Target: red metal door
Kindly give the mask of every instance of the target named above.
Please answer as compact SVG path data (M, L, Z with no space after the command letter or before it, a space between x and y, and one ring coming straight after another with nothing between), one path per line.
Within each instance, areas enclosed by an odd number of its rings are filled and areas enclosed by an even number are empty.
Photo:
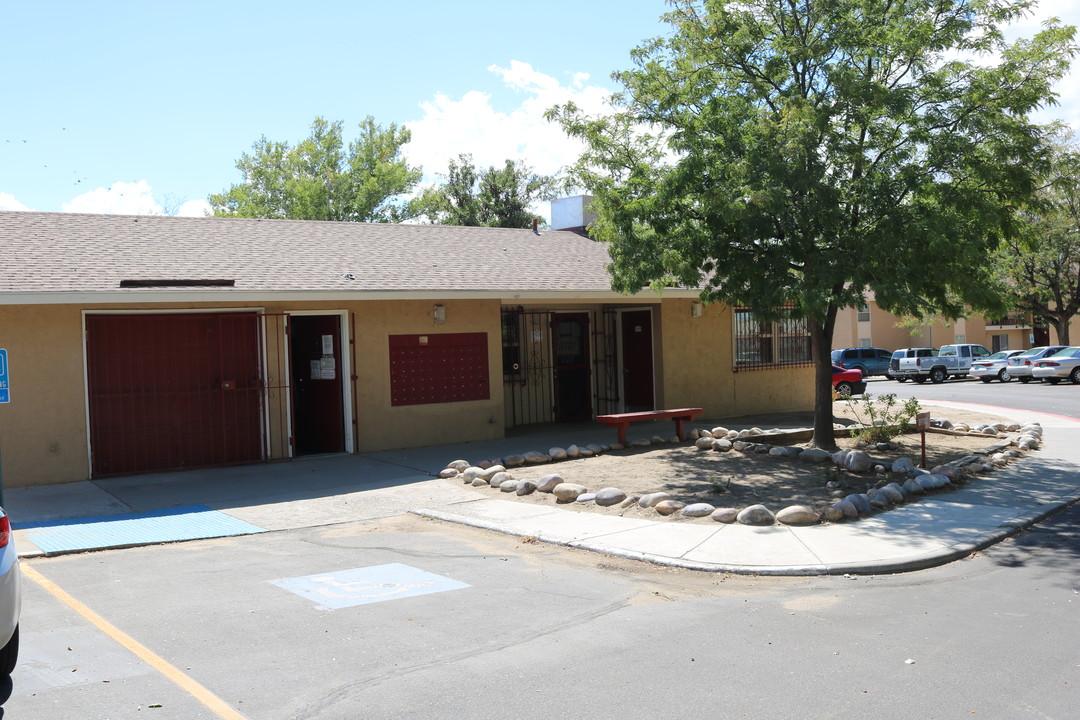
M297 455L345 451L345 439L340 315L321 316L293 315L289 319L295 449Z
M651 321L651 310L622 312L622 354L624 411L628 412L650 410L654 409L654 390L653 355Z
M555 395L555 410L556 420L561 422L589 420L592 416L589 328L589 315L585 313L557 314L553 316L552 327L554 359Z
M254 313L190 314L87 315L86 338L92 472L94 477L170 470L257 461L263 456L260 407L263 390L260 316Z

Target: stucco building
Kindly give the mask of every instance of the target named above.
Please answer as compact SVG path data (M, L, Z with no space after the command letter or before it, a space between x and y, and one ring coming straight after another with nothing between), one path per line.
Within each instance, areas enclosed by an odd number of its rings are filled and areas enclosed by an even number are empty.
M756 324L743 309L698 304L695 290L675 289L624 296L610 290L607 247L571 230L532 230L296 221L0 212L0 348L7 349L8 402L0 402L0 458L5 486L57 483L114 475L287 459L303 454L364 451L497 438L516 425L587 420L598 414L662 407L703 407L707 417L810 408L813 395L808 339L798 324ZM585 224L572 210L558 228Z

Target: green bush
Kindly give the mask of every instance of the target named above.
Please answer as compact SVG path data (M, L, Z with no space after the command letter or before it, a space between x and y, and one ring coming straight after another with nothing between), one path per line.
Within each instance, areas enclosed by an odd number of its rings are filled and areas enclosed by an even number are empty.
M846 398L848 405L856 419L863 427L851 430L851 436L862 440L868 444L888 442L910 430L916 414L920 412L921 408L917 399L911 398L900 404L895 394L887 394L876 397L868 393L860 399Z

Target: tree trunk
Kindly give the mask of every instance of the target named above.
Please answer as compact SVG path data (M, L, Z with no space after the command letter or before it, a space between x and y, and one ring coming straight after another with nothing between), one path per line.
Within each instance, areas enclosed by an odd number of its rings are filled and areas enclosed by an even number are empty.
M1070 337L1070 325L1071 317L1069 318L1061 318L1054 324L1058 337L1058 344L1067 346L1071 346Z
M812 318L807 319L811 341L811 352L815 366L815 393L813 445L819 448L832 451L837 449L833 427L833 398L831 351L832 338L836 314L836 309L830 305L824 324Z

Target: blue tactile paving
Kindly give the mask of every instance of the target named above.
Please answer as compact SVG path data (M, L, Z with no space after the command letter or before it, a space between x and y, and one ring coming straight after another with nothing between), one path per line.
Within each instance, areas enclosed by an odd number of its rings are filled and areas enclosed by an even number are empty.
M28 530L26 537L47 554L104 548L142 545L267 532L266 530L201 505L195 505L154 511L75 519L12 524L15 529Z
M331 610L471 587L467 584L399 563L381 565L270 581L275 585L313 601L322 609Z

